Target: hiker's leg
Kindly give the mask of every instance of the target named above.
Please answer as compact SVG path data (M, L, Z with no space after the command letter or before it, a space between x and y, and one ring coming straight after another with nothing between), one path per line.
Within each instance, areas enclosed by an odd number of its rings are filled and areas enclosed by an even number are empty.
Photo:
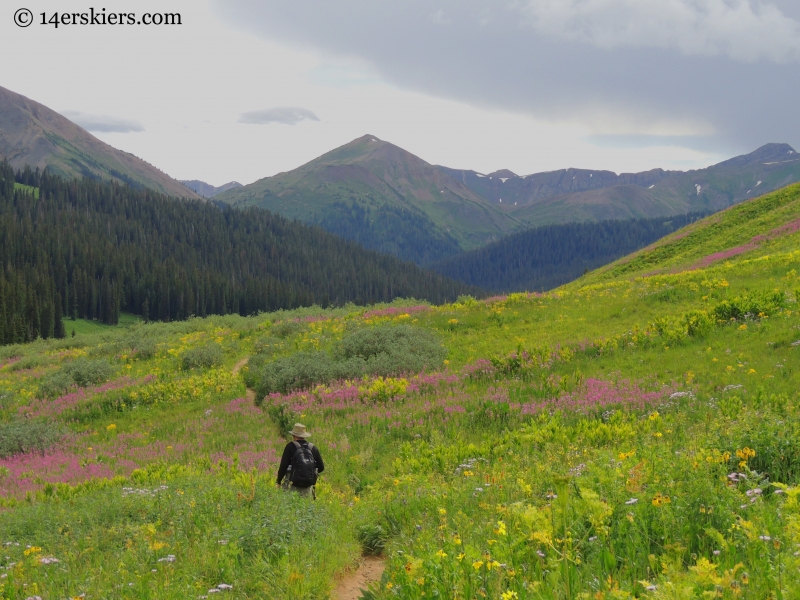
M298 494L302 497L312 497L313 491L312 487L299 487L292 485L290 489Z

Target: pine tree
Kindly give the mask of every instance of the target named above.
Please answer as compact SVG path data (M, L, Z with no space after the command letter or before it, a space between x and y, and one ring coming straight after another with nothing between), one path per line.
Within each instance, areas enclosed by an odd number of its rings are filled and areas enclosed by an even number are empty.
M54 334L57 339L62 339L66 337L66 332L63 320L62 303L61 297L57 294L55 304L54 327Z

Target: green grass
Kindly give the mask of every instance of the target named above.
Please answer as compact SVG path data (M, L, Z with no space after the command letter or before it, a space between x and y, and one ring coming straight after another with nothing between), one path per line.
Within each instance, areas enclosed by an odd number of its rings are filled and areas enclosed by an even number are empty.
M25 192L32 193L37 200L39 197L39 188L18 183L14 182L14 186L16 190L21 190Z
M614 265L548 294L521 294L436 307L405 301L374 307L312 308L251 317L214 317L177 323L95 328L76 337L3 348L0 370L0 422L19 435L45 422L69 432L54 445L50 435L37 438L46 455L8 448L0 466L0 543L11 543L0 556L0 598L101 597L173 599L202 596L223 582L231 598L329 598L337 577L363 553L382 550L388 569L365 597L387 599L451 598L556 599L800 598L800 405L797 360L800 338L800 232L789 230L746 251L689 271L701 258L739 245L797 219L798 186L723 212ZM362 330L399 325L424 329L446 346L447 358L438 370L319 384L265 397L260 408L245 397L244 379L258 386L266 364L294 364L299 379L317 372L295 356L341 348ZM315 503L275 489L274 477L286 430L297 420L307 425L326 462ZM108 380L46 400L42 392L73 361L103 361ZM258 353L252 369L233 376L233 364ZM758 307L727 321L718 318L733 306ZM213 345L213 361L192 359Z
M121 313L118 325L108 325L98 321L81 319L72 320L68 318L64 320L65 328L67 336L71 336L73 329L77 335L93 334L111 330L119 327L126 328L136 323L140 320L139 316L128 313Z

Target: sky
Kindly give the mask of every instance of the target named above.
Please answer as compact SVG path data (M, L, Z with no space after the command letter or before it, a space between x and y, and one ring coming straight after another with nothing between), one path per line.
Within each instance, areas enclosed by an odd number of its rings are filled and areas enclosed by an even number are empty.
M80 0L19 0L0 9L0 52L5 57L0 85L58 111L109 144L132 153L178 179L199 179L218 186L234 179L244 184L293 168L367 133L396 144L429 162L486 173L503 168L523 174L573 167L632 172L654 168L681 169L700 168L775 141L800 146L800 2L793 0L346 0L109 0L100 5ZM41 25L41 14L89 12L89 7L109 13L181 13L181 26ZM13 17L26 4L35 21L28 27L17 27Z

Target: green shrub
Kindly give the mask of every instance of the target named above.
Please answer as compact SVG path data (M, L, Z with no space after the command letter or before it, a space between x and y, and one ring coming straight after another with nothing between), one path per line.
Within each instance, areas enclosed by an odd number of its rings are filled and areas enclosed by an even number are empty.
M303 351L268 362L254 361L250 363L248 375L260 397L276 392L285 393L295 390L309 388L316 384L327 383L339 379L352 379L367 376L385 376L419 372L425 369L434 369L440 367L447 353L434 333L409 326L390 326L386 325L359 330L346 336L334 349L332 355L322 351Z
M447 351L433 332L406 325L396 326L385 325L359 330L345 337L334 352L338 359L344 362L350 361L354 366L354 371L358 371L358 358L365 363L364 373L352 372L345 376L352 377L362 374L387 376L439 368L447 355Z
M39 398L54 398L60 396L68 389L74 385L74 381L69 373L59 370L43 376L39 383L38 394Z
M387 532L381 525L375 524L367 524L359 527L357 531L357 538L361 545L363 554L368 555L380 555L384 549L389 537Z
M102 359L91 360L83 357L64 365L59 369L44 376L40 379L37 395L41 398L54 398L61 395L73 386L84 387L103 383L112 377L115 368L107 361Z
M254 350L255 354L269 357L281 349L283 345L280 339L272 336L257 339L254 344Z
M771 291L758 294L747 294L723 301L714 308L714 314L717 320L721 321L740 320L747 318L757 318L763 315L770 316L785 306L786 302L785 294L781 291Z
M10 345L8 346L0 347L0 361L4 361L13 358L19 357L21 354L19 345Z
M137 358L143 360L147 360L153 358L157 352L157 345L156 340L149 338L144 338L136 341L132 346L132 350Z
M80 358L62 367L63 371L70 375L75 384L81 387L100 384L110 379L114 372L114 369L108 361L103 359L91 360L84 358Z
M183 353L181 360L183 370L190 370L196 368L208 368L219 365L223 359L223 352L219 344L214 343L210 343L203 346L199 346L188 350Z
M295 335L305 330L307 328L304 324L294 321L285 321L272 326L271 330L272 334L278 338L282 339L286 339Z
M9 367L9 371L14 372L23 370L32 369L40 366L44 364L44 360L43 357L36 355L25 357Z
M334 361L327 353L320 351L312 352L299 352L289 357L282 357L265 364L258 372L254 373L256 381L256 390L261 398L268 393L278 392L285 393L293 390L308 388L317 383L326 383L337 378L338 371Z
M42 452L50 448L58 442L64 434L64 430L60 424L41 420L24 420L20 419L5 423L0 423L0 459L6 458L12 455L35 451Z

